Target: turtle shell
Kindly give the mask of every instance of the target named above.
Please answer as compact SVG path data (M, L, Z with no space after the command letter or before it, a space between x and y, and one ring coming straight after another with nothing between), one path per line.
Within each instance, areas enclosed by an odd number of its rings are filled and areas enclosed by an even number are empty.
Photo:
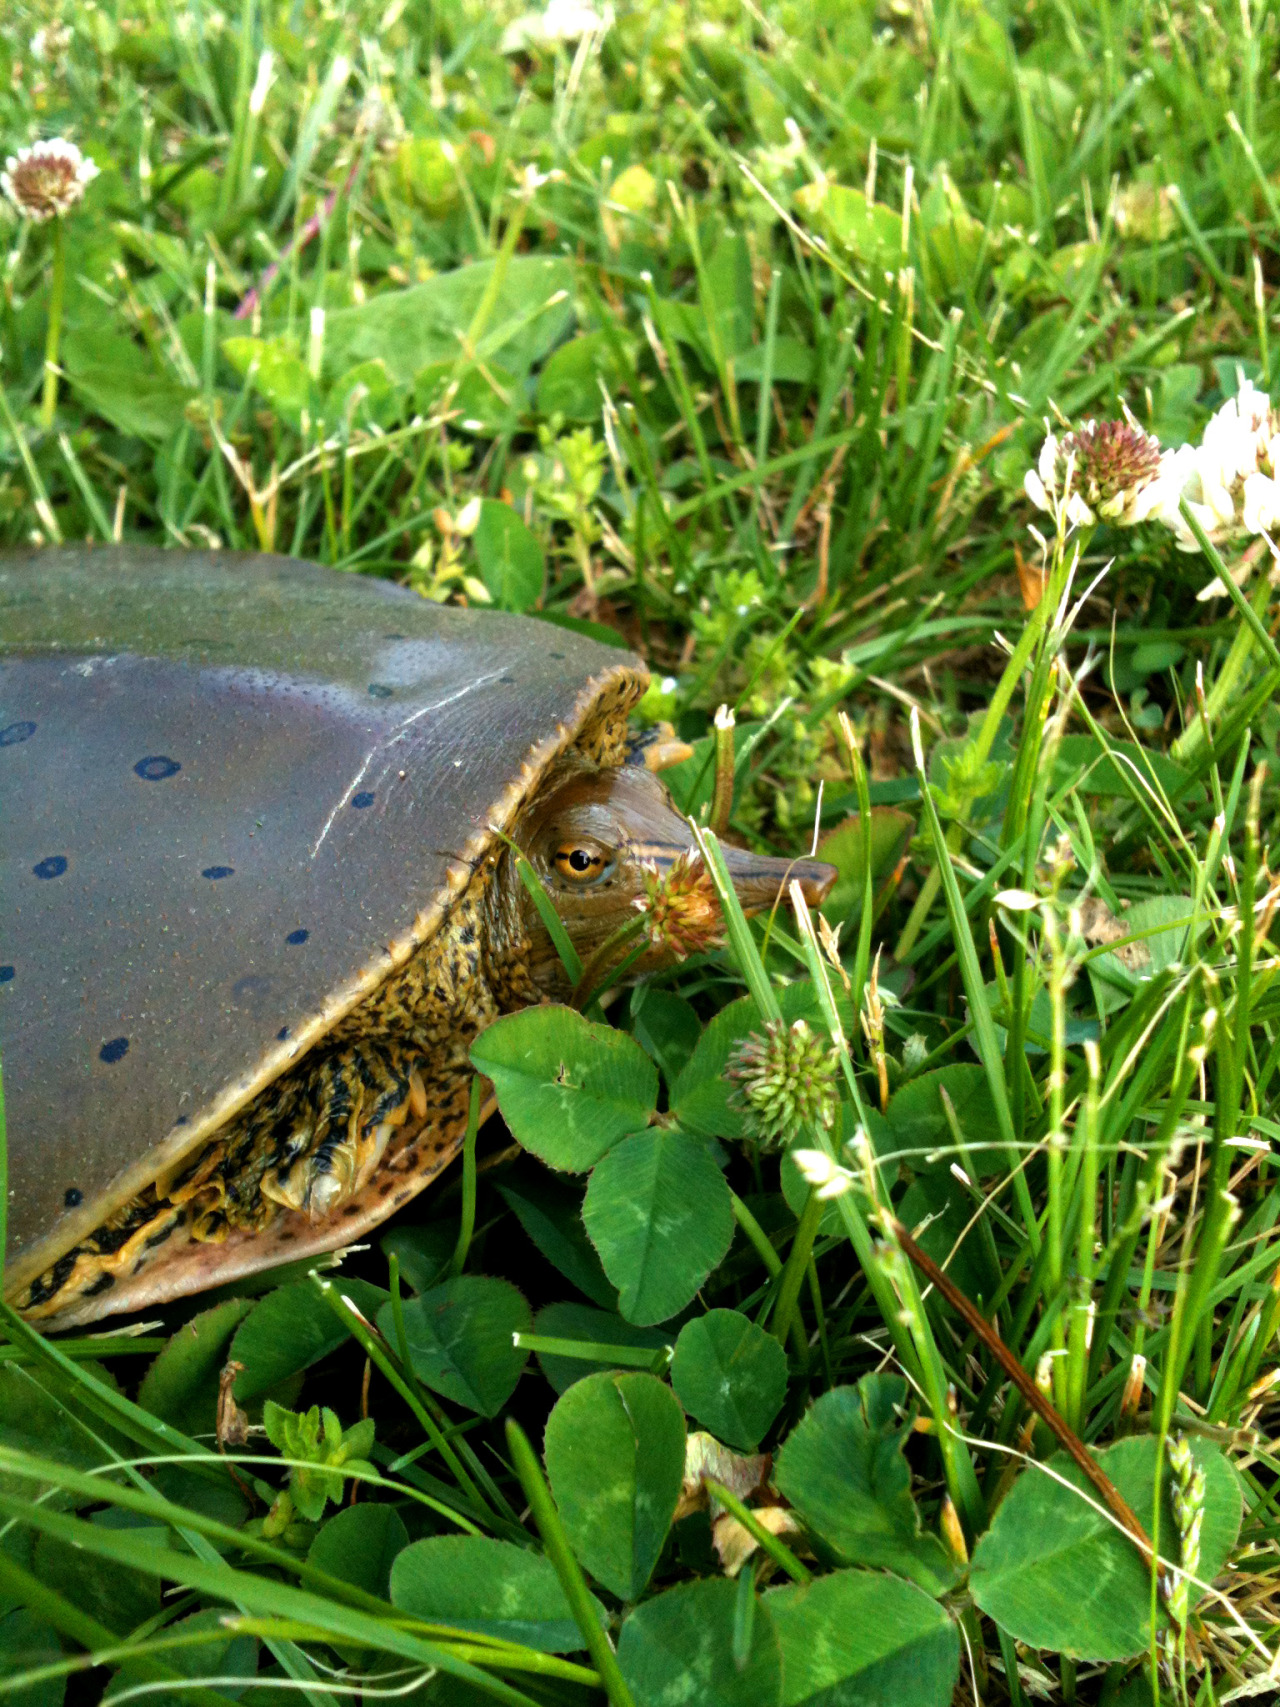
M163 1170L177 1164L295 1061L433 934L497 828L507 828L549 764L605 711L622 716L646 684L642 666L629 655L536 619L437 606L395 585L275 556L128 548L52 550L0 558L0 1046L8 1119L10 1201L6 1291L18 1291Z

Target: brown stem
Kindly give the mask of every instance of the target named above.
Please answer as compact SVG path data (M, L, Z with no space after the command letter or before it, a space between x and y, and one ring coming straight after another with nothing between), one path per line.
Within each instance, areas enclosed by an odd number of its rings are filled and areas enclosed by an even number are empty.
M918 1245L900 1222L889 1216L892 1233L907 1256L979 1338L1010 1379L1029 1407L1039 1416L1076 1463L1133 1542L1149 1568L1155 1560L1154 1549L1140 1520L1082 1441L1069 1426L979 1310Z
M257 285L248 292L236 308L233 318L237 320L249 318L259 303L263 294L274 280L294 249L303 249L318 235L333 212L340 195L345 195L352 187L364 156L358 152L344 183L330 192L319 212L311 216L283 248L278 259L267 267Z

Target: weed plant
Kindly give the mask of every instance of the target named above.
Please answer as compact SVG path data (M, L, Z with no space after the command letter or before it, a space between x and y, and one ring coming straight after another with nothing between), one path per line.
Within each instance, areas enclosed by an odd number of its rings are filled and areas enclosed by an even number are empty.
M634 1L613 14L454 0L246 1L230 12L193 0L13 0L0 21L0 141L68 136L100 168L77 205L43 223L6 211L0 318L0 538L12 547L92 540L291 553L451 600L528 612L642 651L654 673L643 716L673 721L694 755L667 775L719 883L718 835L798 853L816 832L841 876L820 920L796 902L748 923L724 890L726 941L588 1009L534 1009L497 1023L475 1047L507 1128L471 1130L458 1169L340 1267L267 1275L101 1334L43 1340L6 1307L0 1358L0 1698L18 1703L365 1701L659 1704L1221 1703L1280 1695L1277 1646L1280 1024L1273 939L1280 676L1266 538L1178 552L1167 529L1039 514L1022 487L1046 432L1125 412L1166 447L1190 440L1246 380L1268 390L1280 248L1277 16L1270 5Z

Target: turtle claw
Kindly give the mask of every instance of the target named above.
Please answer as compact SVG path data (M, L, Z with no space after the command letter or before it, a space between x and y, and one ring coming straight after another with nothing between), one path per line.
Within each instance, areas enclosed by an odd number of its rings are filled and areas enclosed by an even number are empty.
M259 1190L262 1196L271 1202L290 1210L299 1211L308 1206L311 1167L304 1156L282 1172L276 1168L268 1169L261 1179Z
M307 1199L307 1207L313 1221L323 1219L339 1204L347 1193L337 1175L332 1172L322 1175L313 1181Z
M413 1067L409 1077L408 1110L412 1113L416 1121L423 1121L427 1115L428 1103L425 1081L419 1068Z

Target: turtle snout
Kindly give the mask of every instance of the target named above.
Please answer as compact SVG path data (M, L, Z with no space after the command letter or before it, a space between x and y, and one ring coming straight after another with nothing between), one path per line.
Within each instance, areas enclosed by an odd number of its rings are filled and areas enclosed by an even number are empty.
M838 874L835 868L825 862L808 858L786 859L761 855L723 843L721 850L736 893L745 911L752 912L772 907L780 897L785 900L787 888L792 881L799 883L807 903L812 907L820 905L832 887Z

